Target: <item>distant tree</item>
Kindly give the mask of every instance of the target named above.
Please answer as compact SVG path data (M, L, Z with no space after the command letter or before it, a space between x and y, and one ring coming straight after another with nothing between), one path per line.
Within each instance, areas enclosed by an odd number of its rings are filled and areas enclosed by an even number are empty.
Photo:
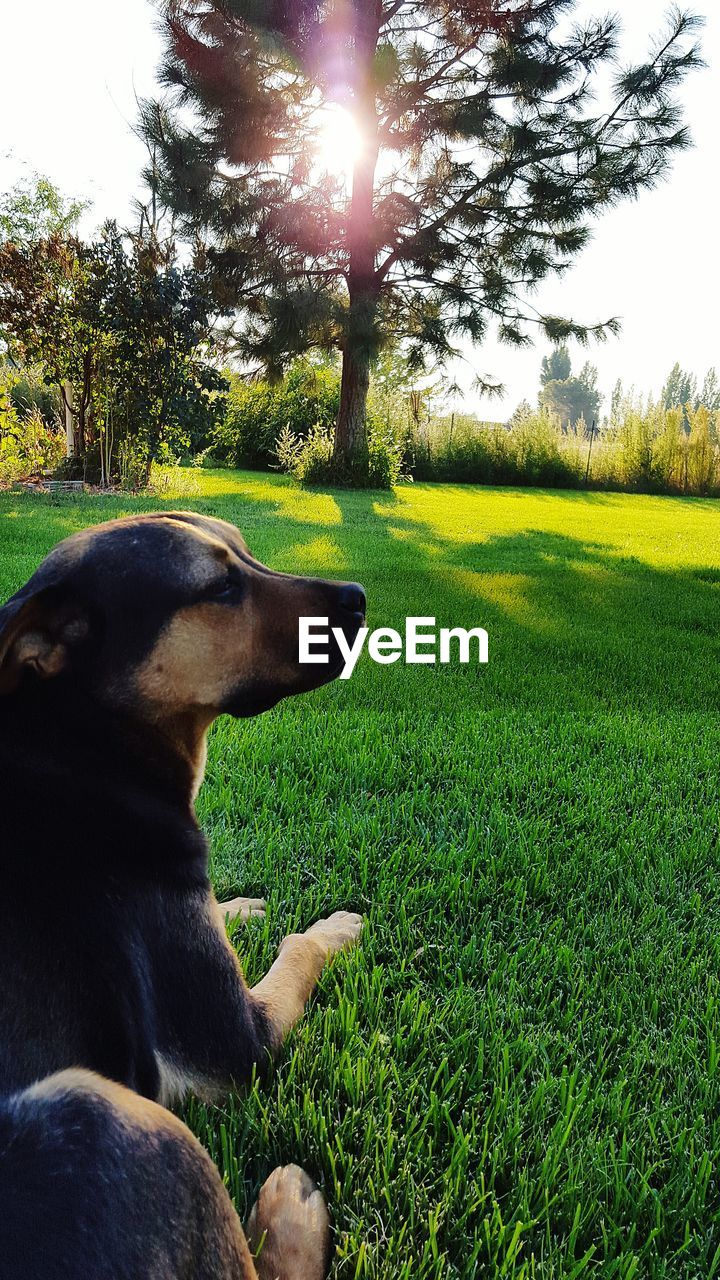
M610 420L615 425L619 420L626 395L622 380L618 379L614 385L611 398Z
M551 354L543 358L541 369L541 385L545 386L552 381L564 381L570 378L572 369L569 350L566 344L555 348Z
M62 195L57 187L46 177L37 174L31 179L19 181L8 193L0 194L0 241L10 241L25 246L37 242L70 235L75 229L80 218L88 207L87 202L67 198Z
M705 407L712 412L716 412L720 411L720 380L714 366L706 373L698 399L700 405Z
M572 429L583 419L588 429L597 419L601 402L601 397L598 388L598 372L595 366L586 361L578 376L572 376L572 366L567 348L560 348L556 354L560 357L552 363L552 357L543 361L541 372L541 389L539 397L540 406L546 409L558 418L564 430ZM564 378L556 377L547 379L545 374L556 370L568 373Z
M540 405L558 417L564 430L574 428L582 420L589 429L596 420L600 402L598 393L590 389L576 376L562 382L554 381L547 384L540 398Z
M511 429L532 416L533 412L532 406L526 398L519 402L508 421L507 426Z
M716 456L711 431L711 415L709 409L702 404L688 413L690 429L685 439L685 453L686 457L685 472L687 486L695 493L707 493L712 487L716 479Z
M585 245L596 216L662 179L674 151L689 143L675 94L688 70L698 65L697 18L676 10L645 61L619 71L619 17L602 17L571 25L567 20L577 0L292 0L164 0L166 56L161 75L171 94L165 104L147 106L142 123L158 160L157 191L193 241L202 240L216 272L219 297L242 314L236 337L241 356L278 374L294 356L314 346L339 348L343 357L341 398L335 437L337 465L360 459L366 449L366 405L371 365L388 339L406 341L415 366L452 357L458 339L480 342L495 325L503 342L526 345L533 325L554 342L616 330L616 321L594 326L532 310L523 297L550 274L563 272ZM348 187L323 171L316 149L324 110L340 104L351 112L361 141ZM595 87L611 72L607 108L598 108Z
M685 409L688 404L694 406L697 398L697 381L694 375L683 370L678 362L676 363L670 373L661 393L661 402L664 408L670 409L675 408Z

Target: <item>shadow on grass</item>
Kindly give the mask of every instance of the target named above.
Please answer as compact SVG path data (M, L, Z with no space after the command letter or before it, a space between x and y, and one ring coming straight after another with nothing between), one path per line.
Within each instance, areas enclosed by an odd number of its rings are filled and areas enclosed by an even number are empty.
M600 541L531 528L471 541L444 535L395 494L303 490L283 479L260 476L246 484L239 480L204 497L160 501L145 497L86 498L82 502L19 497L16 504L6 502L0 529L3 597L18 587L49 547L76 528L128 512L189 506L238 524L255 554L283 571L360 579L369 590L369 625L402 628L407 615L435 616L438 626L484 626L490 634L489 667L376 668L364 657L352 680L366 693L402 705L404 675L423 680L439 714L456 710L459 697L482 709L495 702L523 710L595 709L702 712L717 708L720 649L720 566L712 565L659 570ZM531 491L531 497L572 504L613 505L617 494ZM448 504L468 493L459 486L441 487ZM508 490L514 497L529 495L528 490Z

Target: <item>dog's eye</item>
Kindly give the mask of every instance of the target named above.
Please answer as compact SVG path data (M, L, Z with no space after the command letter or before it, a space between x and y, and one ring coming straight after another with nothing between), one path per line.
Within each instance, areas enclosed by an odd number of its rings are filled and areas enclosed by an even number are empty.
M234 602L239 599L242 592L242 587L240 582L236 579L227 576L216 581L207 591L207 597L218 602Z

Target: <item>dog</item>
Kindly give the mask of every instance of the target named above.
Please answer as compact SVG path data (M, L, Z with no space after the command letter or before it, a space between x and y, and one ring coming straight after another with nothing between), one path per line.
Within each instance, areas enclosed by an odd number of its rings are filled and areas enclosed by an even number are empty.
M326 1272L329 1239L328 1210L310 1178L294 1165L275 1171L264 1185L248 1225L249 1244L210 1156L167 1107L188 1089L208 1100L242 1085L275 1054L298 1019L327 960L359 939L362 917L342 910L285 939L267 976L249 990L224 927L228 916L263 910L260 900L218 904L207 880L208 849L193 807L204 772L207 728L220 713L249 718L336 677L344 662L335 641L326 666L299 664L299 617L325 615L352 643L364 621L366 595L359 585L277 574L254 559L234 525L195 513L162 512L115 520L79 532L57 545L26 584L0 611L0 784L4 790L0 842L0 1274L4 1280L252 1280L319 1280Z

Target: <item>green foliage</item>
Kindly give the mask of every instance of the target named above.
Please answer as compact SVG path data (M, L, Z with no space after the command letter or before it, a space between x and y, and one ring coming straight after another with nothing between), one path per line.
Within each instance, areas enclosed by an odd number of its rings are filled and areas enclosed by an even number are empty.
M720 482L720 455L717 438L718 415L714 415L714 419L707 407L700 405L689 413L690 432L685 443L687 460L686 469L686 490L693 493L705 494L715 490Z
M706 373L699 396L699 403L704 406L711 412L716 412L720 411L720 381L716 370L713 366Z
M5 354L0 353L0 384L14 409L20 414L36 409L41 415L49 427L58 426L62 417L62 399L56 388L48 384L44 369L40 366L17 365Z
M688 434L691 429L691 411L702 405L712 413L720 411L720 382L715 368L709 368L699 391L695 375L682 369L677 362L670 373L661 393L660 402L666 408L678 408L682 410L685 429Z
M233 465L267 466L275 461L277 444L282 432L287 430L299 440L305 440L316 426L327 433L336 421L341 387L339 373L333 364L304 358L294 361L284 378L276 383L255 379L249 380L228 372L229 390L224 412L211 433L211 446L217 457Z
M41 241L70 235L88 206L86 202L67 199L48 178L36 174L32 179L19 182L10 191L0 194L0 241L9 241L26 247Z
M146 482L151 462L168 442L179 452L193 453L206 444L209 431L222 408L223 379L207 358L205 347L210 323L210 304L204 283L196 271L163 259L154 243L132 238L128 246L114 224L109 222L93 245L57 235L25 247L9 242L0 246L0 322L15 358L31 366L42 366L46 381L62 391L63 401L72 407L75 429L75 453L80 474L90 481L135 485Z
M694 374L684 371L677 362L670 373L661 393L661 403L666 409L679 408L684 409L687 405L696 403L697 391L697 381Z
M12 403L19 412L27 412L33 409L38 411L48 426L57 426L62 417L63 411L62 398L57 389L46 382L40 367L23 368L15 372L10 387L10 398Z
M280 433L274 453L281 469L305 485L338 485L351 488L388 489L398 482L402 475L403 447L390 431L378 424L371 422L365 449L353 455L352 459L338 459L334 451L333 432L319 425L313 426L305 440L296 436L289 427L284 427Z
M573 377L571 361L567 347L561 347L543 360L541 370L541 389L539 397L540 406L558 419L565 430L573 428L582 421L589 429L596 422L601 404L601 397L598 390L598 373L596 368L586 361L578 376Z
M578 484L581 472L576 441L571 445L554 418L546 411L534 412L528 407L516 415L511 427L495 424L484 424L471 417L435 420L416 442L414 474L417 479L453 480L473 483L538 485L554 487L573 487Z
M571 375L571 357L567 346L563 345L555 348L551 354L543 358L541 369L541 385L545 386L551 382L568 380Z
M0 373L0 483L5 484L20 480L40 478L46 471L54 471L64 455L65 435L55 426L48 425L36 406L19 412L13 404L7 384Z
M210 433L224 406L225 380L207 359L206 343L210 319L210 305L204 283L195 270L160 259L153 244L131 239L129 249L114 224L107 224L100 239L91 247L89 289L83 301L88 326L95 340L97 387L94 442L105 476L112 477L113 450L122 442L125 455L119 466L135 470L146 482L151 462L167 447L179 454L193 454L208 443Z
M168 92L163 102L144 106L142 125L155 161L146 176L160 202L173 210L190 242L203 245L203 260L214 274L216 299L239 314L234 336L240 356L274 376L298 355L316 346L341 349L354 370L364 369L388 342L404 342L414 369L447 361L461 340L479 343L494 329L502 342L523 347L538 330L556 344L617 332L618 323L537 314L525 299L545 278L563 273L586 243L597 216L662 179L675 152L690 142L676 95L688 71L700 65L695 36L700 20L675 10L644 61L620 70L619 17L594 17L572 24L573 0L545 0L541 3L405 0L401 3L344 5L302 4L228 3L224 0L164 0L166 52L161 75ZM323 109L346 103L365 139L349 184L324 171L317 152ZM336 447L350 453L363 434L364 374L354 404L348 396L337 419Z
M360 910L368 920L360 949L336 959L267 1079L212 1106L189 1100L182 1113L216 1162L243 1221L269 1171L291 1161L308 1169L327 1195L334 1230L333 1280L715 1280L719 1261L716 1154L720 1149L720 885L717 838L719 504L653 497L406 485L389 495L303 490L283 476L200 472L201 494L183 503L239 524L255 554L278 571L361 580L368 591L370 625L403 628L406 615L435 615L439 625L489 628L488 667L378 666L363 655L352 678L282 704L251 723L222 718L210 734L207 775L197 806L212 849L210 875L219 896L266 896L268 916L234 929L232 939L251 985L268 970L282 937L337 909ZM0 493L0 599L17 590L57 539L98 520L178 503L171 494L52 499Z
M527 406L516 411L508 426L484 424L469 416L435 419L415 438L412 470L416 478L489 484L536 485L573 488L590 487L657 493L720 494L720 442L718 438L719 415L703 407L690 411L692 429L689 435L685 432L682 410L651 406L644 410L628 399L617 405L616 416L605 430L595 432L592 441L585 432L566 431L558 418L545 409L535 413Z

